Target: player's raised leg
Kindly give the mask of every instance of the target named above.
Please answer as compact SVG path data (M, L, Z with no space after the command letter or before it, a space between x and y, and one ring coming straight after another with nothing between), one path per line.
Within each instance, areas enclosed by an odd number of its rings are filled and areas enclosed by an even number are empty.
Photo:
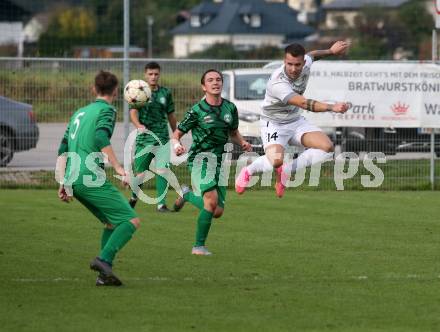
M267 172L271 171L275 168L279 167L283 164L284 152L284 147L279 144L270 144L265 149L265 155L259 157L255 160L249 165L242 168L235 182L235 189L238 194L242 194L246 189L250 181L250 177L254 174Z
M180 211L182 209L186 202L190 203L200 210L203 209L204 204L203 202L203 198L200 196L195 195L195 194L187 185L183 184L181 188L182 192L182 197L178 197L175 201L173 210L176 212Z
M334 148L333 144L327 135L320 131L310 131L312 132L307 132L301 135L301 144L307 149L302 153L300 154L298 158L284 164L278 171L277 185L281 187L285 187L285 185L292 173L296 172L300 169L315 165L332 159L333 157Z

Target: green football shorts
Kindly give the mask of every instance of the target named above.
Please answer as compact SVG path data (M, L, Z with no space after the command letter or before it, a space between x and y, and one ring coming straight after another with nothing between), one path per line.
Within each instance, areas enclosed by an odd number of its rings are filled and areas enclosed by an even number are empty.
M142 144L136 143L134 163L134 170L136 174L138 174L148 170L153 159L155 158L156 168L157 169L169 168L170 157L170 153L169 144L163 145L154 145Z
M203 196L204 193L211 191L215 189L218 195L218 201L217 205L223 209L225 205L226 195L226 188L227 182L224 182L223 178L223 174L221 172L221 165L208 165L208 159L203 159L202 163L194 163L188 166L191 174L191 181L196 195Z
M116 187L106 180L102 186L98 187L87 187L83 184L73 185L73 196L103 223L108 223L113 225L117 225L123 222L125 222L138 217L133 208L129 205L127 200Z

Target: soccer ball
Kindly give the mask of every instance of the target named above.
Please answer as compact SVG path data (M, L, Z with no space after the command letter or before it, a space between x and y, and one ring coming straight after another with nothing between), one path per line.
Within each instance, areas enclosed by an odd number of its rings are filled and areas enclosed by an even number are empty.
M141 80L132 80L127 83L124 89L124 99L126 100L130 107L135 108L139 108L143 106L147 103L151 96L151 90L149 86L145 81Z

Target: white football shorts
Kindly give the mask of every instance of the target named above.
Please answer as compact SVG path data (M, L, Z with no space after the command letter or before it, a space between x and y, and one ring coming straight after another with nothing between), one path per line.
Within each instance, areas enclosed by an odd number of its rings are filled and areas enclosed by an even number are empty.
M320 128L308 122L305 118L301 116L298 120L287 124L277 124L267 120L260 120L261 128L261 136L264 147L265 150L268 145L277 144L281 145L286 148L289 145L294 145L302 147L304 146L301 143L301 139L304 134L310 132L323 132Z

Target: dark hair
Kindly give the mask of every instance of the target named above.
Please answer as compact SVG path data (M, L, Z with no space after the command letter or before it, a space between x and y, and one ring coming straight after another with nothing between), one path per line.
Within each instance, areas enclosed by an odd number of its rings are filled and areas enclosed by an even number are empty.
M158 69L160 72L161 67L160 66L157 62L150 62L146 64L144 70L146 71L150 69Z
M111 95L114 91L118 84L118 80L116 76L110 72L101 70L95 77L95 89L98 95Z
M289 54L293 56L293 57L304 56L306 52L303 46L299 44L296 43L288 45L285 49L285 54Z
M204 85L205 83L205 78L207 74L211 72L215 72L219 74L221 78L221 79L223 83L223 76L221 72L215 69L209 69L205 71L202 75L201 80L201 84Z

